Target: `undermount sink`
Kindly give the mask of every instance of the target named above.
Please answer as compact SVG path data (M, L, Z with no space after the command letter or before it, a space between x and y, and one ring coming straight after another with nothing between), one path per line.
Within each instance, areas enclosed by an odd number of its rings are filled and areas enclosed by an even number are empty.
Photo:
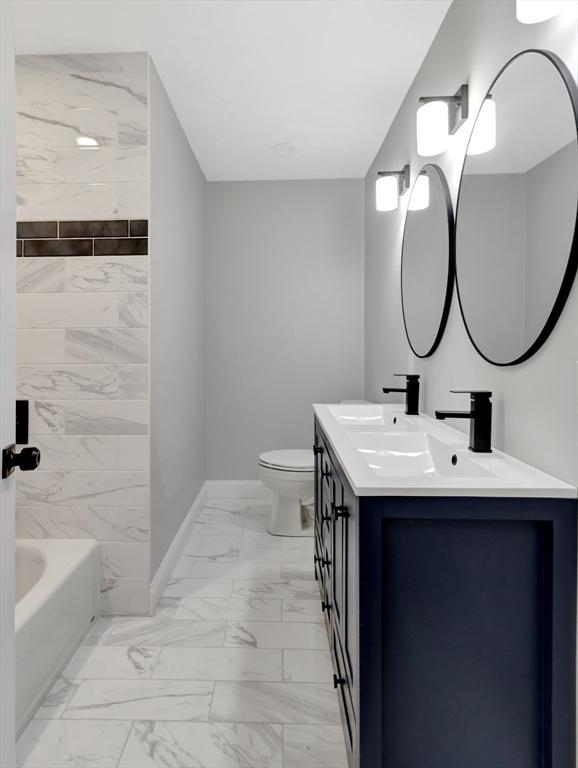
M415 431L377 432L358 432L348 432L348 437L369 468L379 478L426 478L433 475L451 478L470 478L495 477L494 473L475 461L467 451L462 448L457 449L451 444L442 442L428 433Z

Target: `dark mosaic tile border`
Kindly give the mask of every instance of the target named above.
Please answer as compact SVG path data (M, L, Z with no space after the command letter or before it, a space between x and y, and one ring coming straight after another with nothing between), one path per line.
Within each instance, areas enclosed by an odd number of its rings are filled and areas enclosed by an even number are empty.
M17 223L16 257L94 256L109 255L148 255L148 219L132 220L43 221Z

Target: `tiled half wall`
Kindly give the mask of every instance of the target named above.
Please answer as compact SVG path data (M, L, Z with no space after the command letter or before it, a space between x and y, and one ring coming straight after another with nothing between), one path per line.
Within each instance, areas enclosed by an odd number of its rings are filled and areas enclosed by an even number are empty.
M19 475L17 486L17 536L29 538L95 538L101 543L101 571L102 613L141 614L148 612L150 576L148 281L148 221L115 219L92 221L20 221L17 226L17 366L18 397L30 400L30 443L39 447L43 458L39 471Z

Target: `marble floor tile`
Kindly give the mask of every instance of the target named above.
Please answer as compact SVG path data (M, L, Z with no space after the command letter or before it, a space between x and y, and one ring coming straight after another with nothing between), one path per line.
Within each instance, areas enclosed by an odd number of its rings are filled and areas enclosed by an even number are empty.
M253 648L180 648L170 647L162 650L153 675L153 679L206 680L217 680L278 681L282 680L282 652L278 650L257 650Z
M323 650L328 647L328 643L325 625L320 623L277 622L271 621L241 621L229 623L224 646L238 646L254 648L274 648L319 649Z
M108 646L81 646L74 655L63 672L64 677L82 679L90 678L101 679L146 679L150 678L156 666L160 652L160 648Z
M329 650L307 650L287 649L283 651L283 680L293 682L325 683L328 684L332 682L333 669Z
M343 735L341 726L297 725L284 725L284 768L347 768L348 765Z
M131 720L138 719L204 721L208 718L214 683L199 681L161 680L83 680L63 715L63 719L102 720Z
M281 565L273 563L236 563L210 562L208 563L196 563L191 565L189 575L192 578L216 578L249 580L256 579L277 580L281 579Z
M124 746L131 727L131 722L112 722L102 721L80 722L57 720L46 721L40 720L32 720L17 744L17 763L19 768L115 768Z
M226 621L197 621L157 619L155 617L131 618L120 617L111 619L108 626L100 628L97 633L91 633L84 644L116 646L138 645L148 647L178 646L187 647L223 647L226 630Z
M305 549L313 552L314 544L314 540L313 536L302 536L300 537L282 537L281 548L286 549Z
M235 547L204 547L199 544L199 539L193 535L185 545L180 558L189 560L192 564L196 562L237 562L239 559L239 548Z
M190 578L176 578L170 580L165 588L164 597L169 598L187 598L191 597L212 598L231 597L233 580L196 579Z
M199 536L199 545L208 547L257 548L273 549L282 548L281 537L276 537L266 533L245 532L242 537L227 535L209 535Z
M233 597L254 597L271 598L287 600L310 600L319 599L319 589L314 579L306 580L299 580L273 581L255 579L251 580L235 580L233 586Z
M214 722L291 723L314 724L338 724L339 716L337 698L332 685L293 683L216 682L211 709L210 720Z
M306 563L284 562L280 564L281 579L294 580L301 580L314 579L314 568L313 557L312 555ZM285 550L286 552L290 552L292 550ZM306 551L304 550L294 550L297 551Z
M119 763L119 768L282 768L282 727L278 725L260 724L254 725L215 723L163 723L138 720L135 724Z
M324 622L323 614L321 610L321 604L319 599L309 600L304 600L297 599L293 600L283 600L282 605L282 620L285 622Z
M34 715L34 719L44 720L59 719L78 688L80 680L61 677L57 679L49 693L45 697L40 706Z
M313 563L313 553L308 550L302 549L258 549L239 547L238 552L238 558L240 562L263 563L276 563L289 566L298 565L308 565ZM312 572L308 577L313 577Z
M281 602L277 600L265 599L257 597L253 598L183 598L174 618L180 620L215 621L281 621Z

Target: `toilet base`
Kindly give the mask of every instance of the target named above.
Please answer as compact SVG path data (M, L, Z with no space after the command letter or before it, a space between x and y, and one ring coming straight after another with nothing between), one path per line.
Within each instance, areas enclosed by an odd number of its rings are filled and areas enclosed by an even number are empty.
M271 517L269 525L267 529L270 534L276 536L301 537L312 537L314 532L313 522L306 513L303 508L300 499L275 494L273 500Z

